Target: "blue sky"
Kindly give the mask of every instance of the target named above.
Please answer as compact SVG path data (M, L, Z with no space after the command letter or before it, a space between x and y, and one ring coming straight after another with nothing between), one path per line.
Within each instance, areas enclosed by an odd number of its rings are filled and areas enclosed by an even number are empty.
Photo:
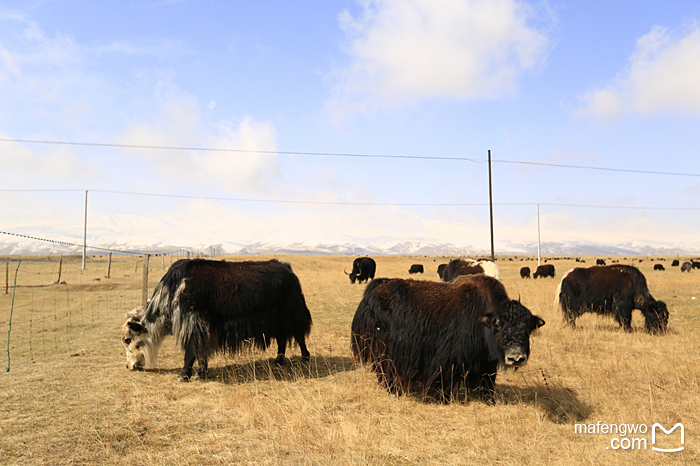
M540 205L543 242L666 247L699 251L700 176L659 175L509 163L532 162L700 175L700 3L687 1L611 2L530 1L326 0L245 2L189 1L98 2L68 1L4 2L0 7L0 139L267 151L247 152L173 150L0 142L0 215L2 230L69 241L82 239L84 190L89 190L88 243L96 245L123 246L231 244L270 243L389 245L404 241L446 243L479 249L489 248L487 151L491 149L497 250L531 250L537 239L536 203ZM293 152L425 157L441 159L349 157L289 154ZM285 200L303 203L247 202L221 199ZM125 194L105 191L190 196L184 198Z

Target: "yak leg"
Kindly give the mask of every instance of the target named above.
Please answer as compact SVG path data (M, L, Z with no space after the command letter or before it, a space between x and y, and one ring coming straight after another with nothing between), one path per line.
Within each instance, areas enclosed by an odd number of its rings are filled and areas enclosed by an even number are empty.
M275 361L275 365L283 365L285 361L285 357L287 342L287 337L281 337L277 337L278 352Z
M300 348L302 356L302 361L306 362L310 361L310 354L306 346L304 337L303 335L295 338Z
M495 383L497 367L497 364L488 364L487 367L482 367L481 370L471 371L467 374L466 381L467 387L472 393L481 398L483 402L489 405L495 405Z
M196 374L193 379L196 380L202 380L206 379L208 367L208 360L206 356L200 356L197 358L198 364L198 369Z
M194 362L196 358L195 355L186 352L184 360L184 365L176 381L185 382L189 381L192 375L193 367Z
M633 330L631 324L631 312L616 316L616 318L626 333L633 333Z

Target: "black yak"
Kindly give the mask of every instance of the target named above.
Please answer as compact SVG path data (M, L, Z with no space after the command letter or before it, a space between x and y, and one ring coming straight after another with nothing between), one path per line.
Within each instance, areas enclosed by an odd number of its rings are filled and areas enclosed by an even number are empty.
M424 273L424 269L423 265L419 264L412 264L408 272L409 274L422 273L420 274Z
M376 262L372 258L366 257L359 258L356 258L353 262L353 267L351 273L344 272L349 275L350 281L354 284L356 280L360 283L373 279L376 272Z
M304 341L311 329L312 321L300 284L290 265L276 260L264 261L229 262L195 259L176 261L159 282L147 307L139 314L130 318L124 325L122 340L126 350L127 368L133 370L156 365L158 351L165 335L172 334L177 345L185 352L183 368L177 380L186 381L191 378L195 359L198 363L196 378L206 378L208 355L218 352L236 353L248 342L260 349L266 349L273 338L277 341L277 364L284 363L287 344L294 338L300 347L303 361L311 358Z
M673 266L671 267L679 266L679 261L678 259L674 259L672 262L671 266Z
M522 267L520 270L520 274L521 278L530 278L530 272L531 272L529 267Z
M450 261L443 271L441 278L445 282L453 280L456 276L479 274L484 274L500 280L500 273L495 263L484 260L476 261L469 259L455 259Z
M664 271L665 269L663 265L664 264L655 264L653 267L654 270Z
M440 264L437 269L437 273L442 280L444 272L444 271L448 264Z
M518 301L510 300L503 285L495 278L482 274L459 277L449 283L403 279L376 278L367 287L352 322L351 345L354 357L358 360L369 364L381 383L392 392L418 391L423 395L442 401L450 400L455 392L464 381L469 394L481 397L486 403L493 404L497 367L516 368L526 364L530 353L530 333L545 324L542 319L534 315Z
M535 279L539 277L550 277L555 278L555 270L554 266L550 264L545 264L547 265L542 265L538 266L536 270L533 274L533 278Z
M662 333L666 331L669 314L665 303L654 299L648 289L645 277L636 267L618 264L607 266L598 266L587 268L574 268L564 276L556 291L553 309L563 311L565 322L574 328L576 318L587 312L591 312L606 315L612 315L625 331L632 332L631 322L633 309L639 309L645 317L645 329L651 333Z

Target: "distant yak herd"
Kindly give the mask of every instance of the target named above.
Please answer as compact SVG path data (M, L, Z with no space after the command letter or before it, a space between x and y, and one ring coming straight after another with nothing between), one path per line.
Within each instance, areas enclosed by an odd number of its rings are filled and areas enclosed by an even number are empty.
M530 354L530 336L546 322L507 294L496 263L487 260L455 259L436 268L441 281L375 277L377 264L371 257L357 257L348 275L351 283L367 283L350 327L350 346L354 358L375 372L379 383L392 393L415 393L442 402L451 400L463 385L468 396L490 404L495 402L495 382L498 369L516 369L527 364ZM208 357L216 353L234 354L252 346L264 350L275 340L277 347L276 365L285 364L287 347L295 342L301 352L302 362L311 360L305 341L311 331L312 319L298 278L289 264L277 260L228 262L198 259L176 261L157 285L145 309L129 316L121 331L129 370L156 367L159 349L165 336L172 335L177 345L184 353L184 364L178 376L179 381L207 378ZM577 318L586 313L612 316L624 332L632 332L632 313L635 308L643 314L645 331L662 335L667 329L669 314L666 304L654 298L641 271L634 266L615 263L608 265L599 258L595 266L574 268L565 273L555 292L554 310L562 315L565 325L575 329ZM555 277L555 267L550 264L538 265L532 275L529 267L520 268L521 279ZM700 262L691 261L682 263L682 272L700 268ZM426 272L423 264L412 264L407 272L412 275ZM652 269L663 272L663 264L656 263Z

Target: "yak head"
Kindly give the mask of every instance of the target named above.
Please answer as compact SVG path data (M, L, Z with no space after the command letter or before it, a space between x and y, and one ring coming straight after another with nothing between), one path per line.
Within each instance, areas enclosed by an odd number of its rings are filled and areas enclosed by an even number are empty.
M661 334L666 333L669 315L666 304L661 301L655 301L643 311L642 311L645 317L645 328L649 333L656 334Z
M126 353L126 365L128 370L136 370L153 365L155 357L154 346L152 343L149 332L146 327L142 325L140 321L137 317L131 316L123 326L122 342L124 345Z
M504 368L517 368L526 364L530 353L530 334L535 330L545 324L544 320L532 313L518 301L512 300L505 303L494 312L481 316L481 322L487 329L487 340L491 354L497 357Z
M354 268L353 271L351 273L347 273L344 269L344 273L349 276L351 283L354 284L356 280L358 273L357 273Z

